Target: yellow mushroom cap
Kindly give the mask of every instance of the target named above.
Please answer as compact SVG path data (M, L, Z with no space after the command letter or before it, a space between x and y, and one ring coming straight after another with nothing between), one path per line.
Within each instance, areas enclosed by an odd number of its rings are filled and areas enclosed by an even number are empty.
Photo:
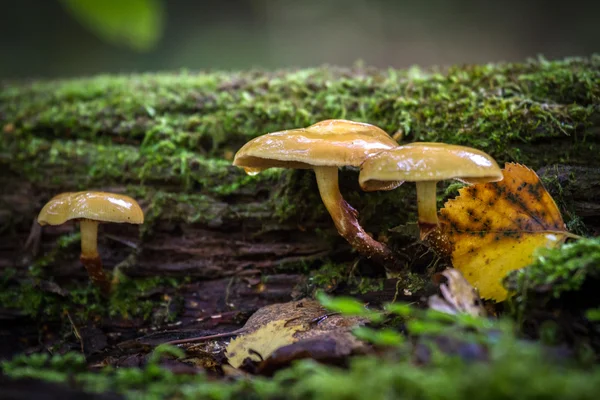
M140 224L144 222L144 214L137 202L131 197L123 195L105 192L82 191L84 192L69 192L60 194L51 199L43 208L38 216L38 223L41 225L59 225L73 219L87 219L104 222Z
M415 142L378 153L367 158L361 166L359 181L362 188L367 191L378 190L387 190L391 182L401 183L405 181L437 181L447 179L458 179L470 183L489 182L502 180L503 175L495 160L486 153L469 147L439 143Z
M326 120L305 128L288 130L266 134L249 141L238 151L234 158L233 165L242 167L249 173L255 173L268 168L277 167L305 169L315 166L359 166L368 155L387 149L399 146L386 132L373 125L345 120Z

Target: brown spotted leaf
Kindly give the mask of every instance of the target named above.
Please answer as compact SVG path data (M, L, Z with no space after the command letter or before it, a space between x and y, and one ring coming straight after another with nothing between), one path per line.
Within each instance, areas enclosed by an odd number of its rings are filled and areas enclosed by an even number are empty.
M500 301L506 300L507 292L501 285L501 281L507 272L524 267L532 261L534 252L538 247L557 247L569 236L573 236L566 231L566 227L554 201L545 189L535 172L520 164L507 163L503 171L504 179L498 182L472 185L461 189L458 197L447 202L441 211L440 220L443 233L449 243L452 253L452 263L479 292L482 298Z

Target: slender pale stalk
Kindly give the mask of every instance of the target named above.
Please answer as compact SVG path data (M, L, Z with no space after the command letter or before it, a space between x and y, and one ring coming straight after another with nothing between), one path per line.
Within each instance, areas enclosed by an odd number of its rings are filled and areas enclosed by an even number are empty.
M111 285L109 280L103 269L101 259L97 250L97 235L99 222L97 221L86 219L80 219L81 243L81 251L80 260L86 269L91 280L96 286L100 287L101 291L105 294L109 293Z
M424 181L416 183L418 215L418 221L421 239L425 239L428 234L438 226L437 206L436 189L437 181Z
M348 204L343 198L339 190L338 175L338 167L321 166L319 167L314 167L319 190L322 200L333 220L339 234L345 239L361 254L383 265L388 272L397 272L402 269L397 260L387 246L377 241L364 231L357 220L358 216L357 211Z

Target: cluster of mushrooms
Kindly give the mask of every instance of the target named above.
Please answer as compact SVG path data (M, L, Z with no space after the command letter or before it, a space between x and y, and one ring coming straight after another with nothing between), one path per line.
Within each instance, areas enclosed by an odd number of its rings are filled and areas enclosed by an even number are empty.
M248 174L254 174L269 168L278 167L314 170L321 198L330 214L339 233L361 254L383 265L389 273L396 273L402 269L389 248L369 235L359 224L357 211L344 200L340 192L338 182L338 167L360 167L359 184L364 191L392 190L406 181L416 182L417 196L418 222L422 240L438 226L436 199L436 185L439 180L455 179L468 183L500 181L504 176L493 158L484 152L469 147L436 143L416 142L401 146L384 131L373 125L346 120L326 120L305 128L270 133L256 138L245 144L236 154L232 164L244 168Z
M418 219L422 240L438 226L436 199L436 182L446 179L456 179L469 183L500 181L503 174L494 159L484 152L468 147L436 143L417 142L401 146L384 131L373 125L345 120L326 120L305 128L269 133L249 141L236 153L233 164L243 168L249 174L255 174L269 168L313 169L323 203L331 216L338 231L359 253L383 265L388 272L396 273L402 269L392 251L384 244L374 239L359 224L357 211L345 201L340 192L338 182L338 168L346 166L360 167L359 184L364 191L392 190L406 181L416 182ZM91 281L105 293L110 292L111 284L104 271L97 249L98 224L102 222L142 224L144 220L143 211L135 200L128 196L104 192L68 192L54 197L44 206L38 217L39 225L59 225L71 220L79 220L81 235L81 261L88 272Z

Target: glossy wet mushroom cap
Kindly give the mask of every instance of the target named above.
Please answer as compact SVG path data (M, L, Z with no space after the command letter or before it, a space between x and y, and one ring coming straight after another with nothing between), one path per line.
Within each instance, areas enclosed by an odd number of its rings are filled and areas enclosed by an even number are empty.
M43 225L59 225L71 220L76 220L80 221L81 243L81 251L80 260L86 269L91 280L106 294L110 291L111 285L102 267L102 263L97 248L97 235L99 223L122 223L141 224L144 220L144 214L136 201L130 197L118 194L103 192L89 192L69 192L58 195L51 199L43 208L38 217L38 224Z
M494 159L485 152L469 147L439 143L415 142L376 154L367 158L361 166L359 182L364 191L386 190L390 182L411 182L438 181L448 179L457 179L469 183L500 181L503 176L500 168Z
M256 173L266 169L275 167L301 169L309 169L315 166L359 166L368 155L387 149L399 146L387 133L374 125L346 120L325 120L308 127L271 133L258 137L245 144L237 153L232 164L241 167L249 173Z
M59 225L64 223L69 220L78 219L87 219L102 222L142 224L144 221L144 214L137 202L129 196L105 192L68 192L60 194L52 198L43 208L40 212L38 218L39 225Z
M406 181L416 182L418 219L422 240L438 227L438 222L436 203L436 183L441 180L450 179L456 179L470 183L489 182L502 180L503 176L499 167L493 158L487 154L479 150L463 146L435 143L417 142L383 151L368 158L362 163L359 178L360 187L365 191L382 190L388 190Z
M369 155L399 146L387 133L374 125L346 120L326 120L305 128L275 132L255 138L242 147L235 156L233 164L243 168L250 174L255 174L263 170L274 167L300 169L313 169L322 200L334 222L339 234L347 240L360 253L381 263L389 270L398 268L398 264L388 247L374 239L359 225L358 214L343 198L339 190L338 177L338 167L347 166L358 167Z

